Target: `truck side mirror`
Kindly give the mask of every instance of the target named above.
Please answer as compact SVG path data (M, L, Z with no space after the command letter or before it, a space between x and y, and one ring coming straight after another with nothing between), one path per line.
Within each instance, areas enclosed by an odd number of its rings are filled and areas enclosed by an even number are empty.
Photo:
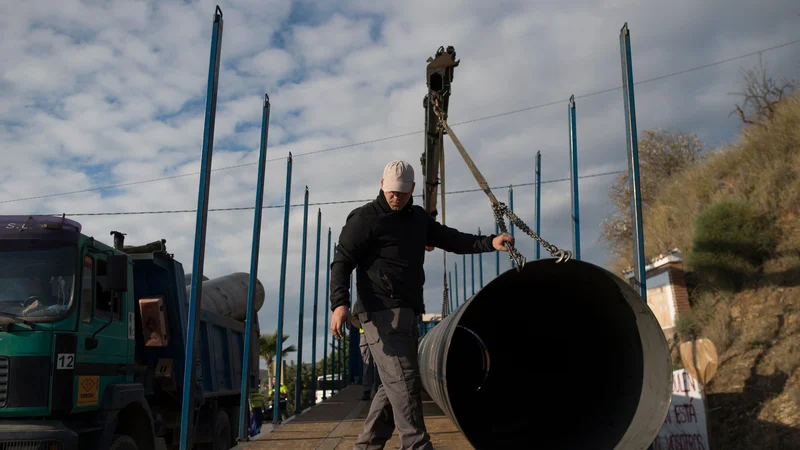
M108 258L108 276L107 280L109 289L113 292L121 293L123 292L127 292L128 286L128 255L110 255Z

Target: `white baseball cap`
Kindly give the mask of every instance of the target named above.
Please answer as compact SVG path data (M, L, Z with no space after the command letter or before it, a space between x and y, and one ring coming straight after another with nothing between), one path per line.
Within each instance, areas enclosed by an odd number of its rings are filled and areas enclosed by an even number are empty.
M396 160L390 162L385 166L383 176L383 192L401 192L406 193L410 192L414 183L414 172L413 168L408 162Z

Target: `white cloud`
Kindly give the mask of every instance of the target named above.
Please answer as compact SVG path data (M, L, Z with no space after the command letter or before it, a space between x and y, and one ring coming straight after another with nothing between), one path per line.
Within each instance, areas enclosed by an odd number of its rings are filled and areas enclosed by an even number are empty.
M294 153L291 202L298 205L308 184L311 203L375 197L383 164L390 159L403 158L418 166L423 147L422 133L385 140L381 138L422 130L425 60L440 46L454 45L462 62L455 75L449 118L454 123L556 101L555 105L453 127L492 186L533 182L535 150L542 151L544 181L568 177L567 98L576 93L580 174L585 175L625 169L625 134L621 90L583 98L579 96L620 85L619 30L627 20L631 30L635 81L640 81L796 39L796 9L791 1L773 1L771 8L747 1L641 5L625 0L599 6L588 2L572 5L469 1L382 3L354 1L340 3L268 1L222 2L224 22L213 166L251 165L212 173L210 208L253 207L263 94L272 100L264 205L283 205L287 153ZM0 116L3 163L0 167L0 202L199 171L214 2L117 2L101 7L66 1L49 4L16 4L14 14L0 17ZM739 89L739 67L757 64L757 56L641 85L636 90L638 128L680 128L714 143L735 136L737 120L727 115L736 99L725 94ZM0 214L121 212L195 209L198 175L109 189L0 204ZM193 213L144 215L76 216L87 233L110 242L109 230L126 231L129 244L161 239L191 273L195 217ZM249 269L253 210L209 212L205 274L212 277ZM264 209L259 273L268 297L259 315L264 331L276 326L283 209ZM606 193L612 176L580 179L582 258L603 266L608 256L598 239L599 223L610 211ZM334 243L349 211L360 203L311 206L309 212L304 360L309 361L317 208L323 212L322 247L330 226ZM560 247L571 248L569 183L543 184L542 236ZM296 344L302 223L302 207L291 208L284 330ZM490 205L482 192L449 195L446 223L465 231L494 232ZM478 187L451 142L446 142L447 191ZM441 302L442 254L437 250L426 257L428 311L438 311ZM790 46L763 54L778 74L797 76L800 46ZM533 227L534 186L514 187L515 210ZM326 252L322 248L318 350L322 353ZM534 257L534 241L517 234L520 249L529 259ZM495 276L495 257L484 255L484 282ZM303 156L309 152L373 140L380 141ZM448 254L448 271L458 262L460 272L462 257ZM501 254L501 269L509 268L508 258ZM495 193L505 202L505 187Z

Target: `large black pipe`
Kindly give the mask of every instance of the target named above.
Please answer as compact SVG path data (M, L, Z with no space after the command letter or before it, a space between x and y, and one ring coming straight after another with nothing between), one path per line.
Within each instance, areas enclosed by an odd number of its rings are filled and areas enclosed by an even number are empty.
M521 271L511 269L493 280L424 336L419 341L419 358L423 388L453 421L476 449L495 448L610 449L643 450L654 440L666 417L671 398L672 368L667 342L656 317L633 288L611 272L578 259L556 264L554 258L527 262Z

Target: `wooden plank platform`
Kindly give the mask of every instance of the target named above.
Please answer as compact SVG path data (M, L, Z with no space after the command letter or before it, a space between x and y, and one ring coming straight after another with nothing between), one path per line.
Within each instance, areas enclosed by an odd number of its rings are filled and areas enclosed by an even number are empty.
M240 443L237 448L250 450L271 449L306 449L327 450L352 449L356 439L363 429L363 423L369 410L370 402L360 400L362 390L360 385L351 385L330 397L325 401L313 407L301 415L290 419L268 432L263 432L252 441ZM451 420L436 405L423 390L423 412L426 426L435 449L469 449L473 448ZM396 429L393 437L386 444L385 449L401 448Z

